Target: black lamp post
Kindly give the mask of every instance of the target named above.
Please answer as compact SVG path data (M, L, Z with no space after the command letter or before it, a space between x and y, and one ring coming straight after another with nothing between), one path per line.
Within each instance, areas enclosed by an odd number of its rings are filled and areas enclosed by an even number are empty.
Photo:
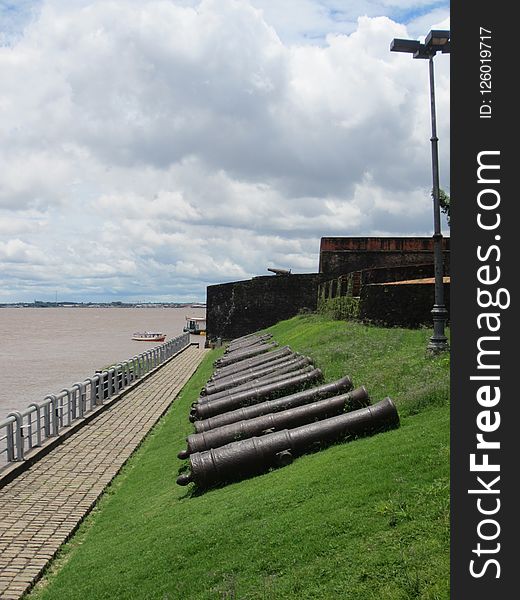
M428 345L428 350L434 354L448 349L448 342L444 332L447 316L447 312L444 302L442 233L440 222L438 139L436 127L435 97L434 88L434 71L433 58L437 52L450 53L450 31L438 30L431 30L426 38L424 44L414 40L394 39L391 44L390 51L413 53L413 58L428 59L429 63L430 92L432 133L431 139L432 157L433 191L434 225L434 233L433 237L434 249L435 297L432 311L434 331Z

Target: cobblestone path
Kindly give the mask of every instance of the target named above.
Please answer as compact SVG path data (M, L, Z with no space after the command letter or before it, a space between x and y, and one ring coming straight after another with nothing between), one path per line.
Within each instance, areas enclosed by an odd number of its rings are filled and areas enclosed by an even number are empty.
M206 351L191 346L162 367L101 414L70 437L0 490L0 600L17 600L36 580L59 548L69 537L135 449L172 402L200 363Z

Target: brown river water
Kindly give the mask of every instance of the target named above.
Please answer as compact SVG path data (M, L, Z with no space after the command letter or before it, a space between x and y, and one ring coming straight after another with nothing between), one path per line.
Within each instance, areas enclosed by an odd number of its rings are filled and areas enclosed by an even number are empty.
M205 316L205 308L0 308L0 421L11 411L24 409L29 403L42 401L47 394L56 393L67 387L92 375L97 370L132 357L159 344L151 342L132 341L132 333L138 331L163 331L166 335L166 341L182 333L186 316ZM205 336L191 336L192 341L204 343Z

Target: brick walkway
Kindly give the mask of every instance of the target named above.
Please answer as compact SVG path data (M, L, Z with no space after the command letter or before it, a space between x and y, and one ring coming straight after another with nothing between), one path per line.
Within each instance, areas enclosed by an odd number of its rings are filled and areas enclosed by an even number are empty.
M175 398L202 360L205 352L192 345L105 411L0 490L0 600L19 599L33 584L59 548L69 537L135 449Z

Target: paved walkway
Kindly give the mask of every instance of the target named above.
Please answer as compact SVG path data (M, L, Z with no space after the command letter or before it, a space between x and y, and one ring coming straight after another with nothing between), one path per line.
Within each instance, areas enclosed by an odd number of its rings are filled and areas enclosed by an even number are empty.
M69 537L135 449L171 403L198 366L206 352L192 345L105 411L0 490L0 600L16 600L30 588L59 548Z

